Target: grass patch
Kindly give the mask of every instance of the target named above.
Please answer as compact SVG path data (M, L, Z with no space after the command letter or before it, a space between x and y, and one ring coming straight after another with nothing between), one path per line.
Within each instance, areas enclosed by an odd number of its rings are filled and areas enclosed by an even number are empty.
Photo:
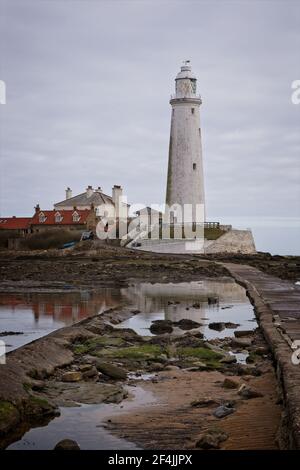
M14 416L16 415L16 408L11 402L5 401L0 401L0 422L5 422L9 420Z
M123 359L142 360L157 359L163 352L161 347L157 345L144 344L140 346L131 346L123 348L105 349L98 354L98 355L111 357Z
M29 400L31 404L41 407L41 408L48 407L50 406L49 402L45 399L40 397L34 396L30 396Z
M25 240L26 247L32 250L39 249L61 248L64 244L73 241L78 242L80 239L83 230L68 230L61 228L57 228L59 229L46 230L42 232L35 233L29 236Z
M105 335L100 337L94 338L88 340L83 343L78 344L78 343L73 346L73 349L74 353L79 355L82 354L91 354L99 349L104 348L108 346L114 346L118 347L124 344L124 340L122 338L118 337L111 337Z
M216 352L206 348L200 347L192 348L194 347L182 347L177 349L178 356L183 359L188 360L192 358L195 358L204 363L213 369L219 368L222 366L219 362L222 357L222 355Z

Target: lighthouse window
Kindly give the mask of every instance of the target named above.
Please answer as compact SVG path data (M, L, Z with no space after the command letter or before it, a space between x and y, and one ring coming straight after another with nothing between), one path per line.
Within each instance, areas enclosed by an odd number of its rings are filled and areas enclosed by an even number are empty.
M191 108L191 111L193 115L194 113L194 108Z
M193 170L196 170L196 163L193 163Z

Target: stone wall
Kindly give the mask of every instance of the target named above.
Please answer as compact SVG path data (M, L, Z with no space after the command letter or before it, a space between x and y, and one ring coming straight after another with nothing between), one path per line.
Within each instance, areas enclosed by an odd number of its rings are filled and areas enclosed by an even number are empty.
M206 243L205 253L209 254L218 253L234 253L251 254L256 253L255 243L253 237L251 230L242 230L232 229L220 237L216 240Z
M204 254L223 253L233 253L252 254L256 253L255 244L251 230L241 230L233 229L224 234L216 240L205 240L204 246ZM153 240L145 239L147 240L138 239L137 241L142 245L138 247L130 247L141 250L162 253L187 254L199 253L198 254L203 253L203 249L201 245L201 241L193 240L189 241L172 239L168 240Z

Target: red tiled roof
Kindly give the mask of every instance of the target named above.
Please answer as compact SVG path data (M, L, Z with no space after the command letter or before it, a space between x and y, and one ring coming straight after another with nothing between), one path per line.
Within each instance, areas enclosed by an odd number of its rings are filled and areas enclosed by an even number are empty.
M80 225L85 223L89 214L92 213L90 209L81 210L77 209L76 210L71 210L40 210L39 212L35 213L31 220L31 225ZM74 212L78 214L80 218L77 222L73 220L73 216ZM59 213L63 220L59 222L55 220L55 215ZM45 218L46 218L44 222L40 221L40 216L44 214Z
M30 223L31 219L30 217L11 217L9 218L0 218L0 229L5 230L9 230L16 229L14 230L21 229L25 229L29 228Z

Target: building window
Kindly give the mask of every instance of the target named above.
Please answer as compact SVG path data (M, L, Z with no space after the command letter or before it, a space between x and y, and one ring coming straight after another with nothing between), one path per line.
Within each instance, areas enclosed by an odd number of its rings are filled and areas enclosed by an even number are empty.
M40 213L39 216L39 223L44 223L46 220L46 216L42 213Z
M193 114L194 114L195 109L193 108L191 108L192 115Z
M76 212L74 212L73 215L73 222L79 222L80 218L80 215Z
M55 214L55 223L60 223L62 220L63 219L60 213L59 212Z
M193 170L196 170L196 163L193 163Z

